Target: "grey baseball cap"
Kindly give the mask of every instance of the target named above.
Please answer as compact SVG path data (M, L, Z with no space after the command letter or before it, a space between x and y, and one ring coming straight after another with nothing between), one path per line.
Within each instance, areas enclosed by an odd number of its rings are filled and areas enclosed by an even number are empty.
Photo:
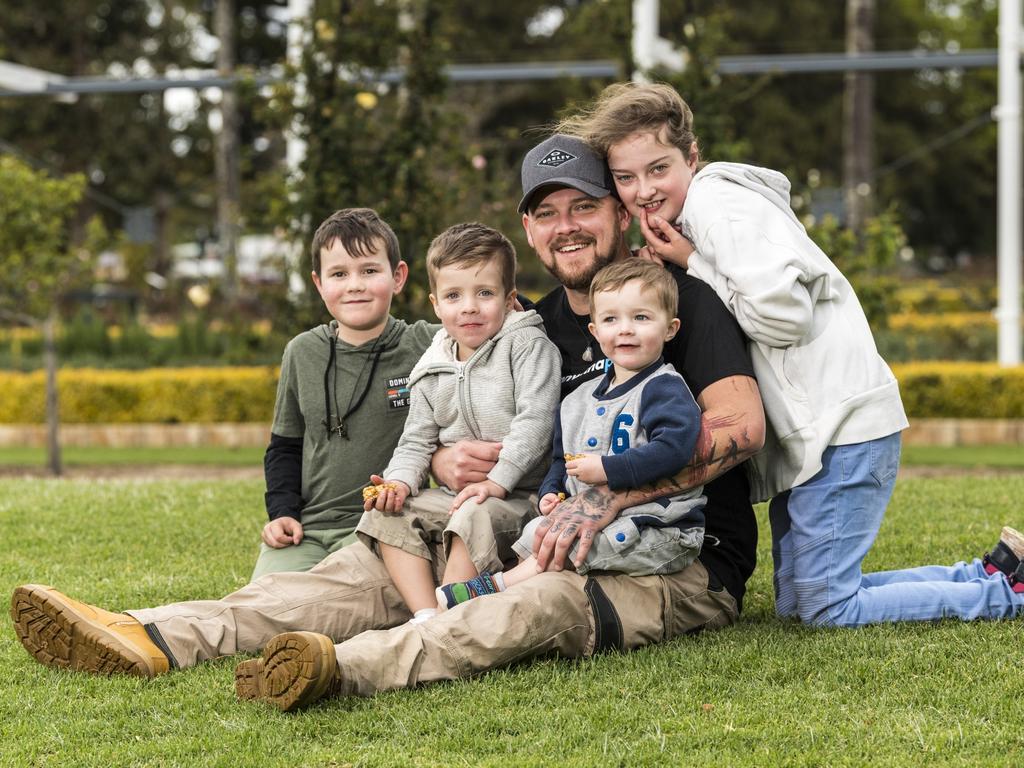
M562 134L555 134L529 151L523 159L521 170L523 196L518 208L520 213L525 212L533 195L544 186L569 186L595 198L602 198L614 192L614 182L605 162L581 139Z

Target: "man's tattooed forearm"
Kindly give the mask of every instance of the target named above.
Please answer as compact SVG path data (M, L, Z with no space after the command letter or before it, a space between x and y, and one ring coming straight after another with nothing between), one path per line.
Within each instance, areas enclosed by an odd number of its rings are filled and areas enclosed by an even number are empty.
M673 477L663 479L630 492L629 504L639 503L638 498L651 498L679 493L706 483L710 479L739 464L755 453L750 448L752 442L738 417L719 416L703 420L693 457L683 470ZM727 439L721 446L715 439L714 430L724 430Z

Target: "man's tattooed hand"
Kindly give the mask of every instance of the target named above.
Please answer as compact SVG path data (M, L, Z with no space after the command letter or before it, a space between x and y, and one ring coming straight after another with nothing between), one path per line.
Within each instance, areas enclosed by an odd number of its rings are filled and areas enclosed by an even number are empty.
M616 496L604 488L589 488L557 505L548 516L540 522L534 540L533 549L540 567L545 570L562 570L572 546L579 543L572 563L578 568L583 563L592 545L595 534L614 520L618 514L619 508Z

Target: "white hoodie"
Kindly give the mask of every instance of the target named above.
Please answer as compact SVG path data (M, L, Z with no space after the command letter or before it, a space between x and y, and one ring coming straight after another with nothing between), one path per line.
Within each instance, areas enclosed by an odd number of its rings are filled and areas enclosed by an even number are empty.
M894 375L879 355L862 308L848 281L809 237L790 207L790 183L777 171L737 163L711 163L693 178L678 222L697 250L688 261L688 272L709 284L732 312L750 340L750 351L768 422L765 449L749 462L753 500L761 501L809 480L821 469L821 456L827 446L864 442L893 434L908 426Z

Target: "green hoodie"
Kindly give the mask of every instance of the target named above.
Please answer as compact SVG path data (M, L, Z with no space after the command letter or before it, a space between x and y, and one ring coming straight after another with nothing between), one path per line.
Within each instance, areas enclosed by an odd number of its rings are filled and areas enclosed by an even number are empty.
M387 464L401 434L409 411L408 376L440 326L421 321L411 325L390 316L380 337L355 347L337 338L337 321L308 330L289 341L283 356L272 430L275 435L303 439L301 492L304 503L300 520L307 530L356 526L363 509L362 488L369 483L370 473L380 473ZM327 430L325 423L328 407L332 426L366 394L360 405L344 419L348 437ZM336 357L328 372L332 344ZM379 361L374 369L374 359L379 351Z

